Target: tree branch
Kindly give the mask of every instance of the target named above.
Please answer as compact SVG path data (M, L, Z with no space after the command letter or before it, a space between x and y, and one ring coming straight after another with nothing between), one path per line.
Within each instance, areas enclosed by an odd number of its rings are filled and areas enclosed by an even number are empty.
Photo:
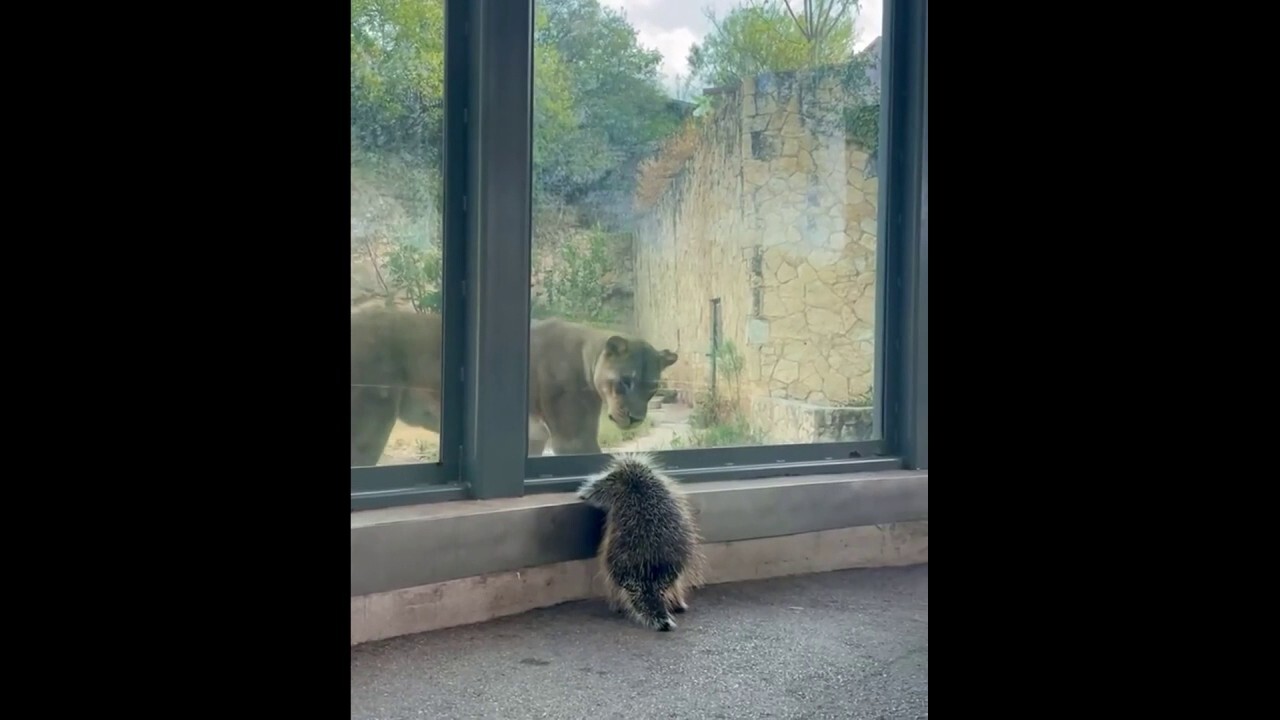
M806 33L806 29L805 25L801 23L796 15L792 10L790 0L783 0L786 10L795 23L800 32L805 35L806 39L810 38Z
M851 5L856 4L848 0L840 0L840 4L841 8L839 13L833 18L831 18L828 24L828 31L838 23L848 12ZM828 9L828 17L830 16L829 7Z
M380 272L378 260L370 241L367 237L364 241L366 249L372 263L375 274L379 283L382 287L384 293L391 294Z

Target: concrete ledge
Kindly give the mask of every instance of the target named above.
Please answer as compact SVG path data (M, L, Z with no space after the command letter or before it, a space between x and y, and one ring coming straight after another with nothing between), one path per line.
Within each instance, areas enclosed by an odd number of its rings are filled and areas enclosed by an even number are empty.
M355 598L404 589L414 590L454 580L472 581L477 577L593 558L600 539L602 514L578 501L570 492L501 500L461 501L355 512L351 517L351 596ZM926 520L928 516L928 471L891 471L833 475L697 483L686 485L706 544L820 532L833 529Z
M387 638L479 622L565 602L600 597L595 558L456 579L351 598L351 645ZM913 565L928 562L928 521L920 521L845 528L790 536L704 544L707 585L861 567ZM690 597L691 612L698 612L697 591Z

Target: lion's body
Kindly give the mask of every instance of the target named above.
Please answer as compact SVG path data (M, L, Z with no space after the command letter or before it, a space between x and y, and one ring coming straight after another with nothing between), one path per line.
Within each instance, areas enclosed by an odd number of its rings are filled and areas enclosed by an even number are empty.
M673 351L656 351L650 343L555 319L533 322L530 333L529 455L541 456L548 442L557 454L598 453L599 416L606 403L613 421L624 428L643 420L663 370L678 359ZM376 465L397 420L439 433L441 404L441 320L437 314L374 308L352 314L352 371L351 459L353 466Z
M441 406L441 321L437 314L376 309L353 313L351 327L351 466L375 465L380 458L397 420L439 433Z

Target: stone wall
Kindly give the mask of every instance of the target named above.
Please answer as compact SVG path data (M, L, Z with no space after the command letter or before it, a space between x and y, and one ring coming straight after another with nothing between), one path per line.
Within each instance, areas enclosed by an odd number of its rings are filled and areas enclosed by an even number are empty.
M668 382L686 400L709 386L713 299L721 299L722 336L745 348L745 325L741 320L752 312L751 240L753 236L741 200L744 190L740 153L744 132L741 113L721 111L704 120L691 153L658 202L637 218L633 245L635 256L635 318L638 331L657 346L674 349L681 355L678 363L667 371Z
M692 397L709 386L712 298L720 298L722 340L731 341L743 353L742 410L774 443L863 439L870 434L869 413L834 412L835 408L867 407L873 383L878 182L873 158L844 132L843 112L850 102L836 73L762 75L725 94L715 113L702 121L696 142L657 199L640 210L635 245L636 325L652 343L676 349L682 358L669 372L673 384Z

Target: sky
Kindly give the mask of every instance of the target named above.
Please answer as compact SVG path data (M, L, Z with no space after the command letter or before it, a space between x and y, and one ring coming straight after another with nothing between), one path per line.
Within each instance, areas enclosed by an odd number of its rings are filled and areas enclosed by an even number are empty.
M743 0L601 0L602 4L621 10L636 29L641 45L661 52L664 57L662 72L668 89L674 89L676 77L688 74L686 59L690 45L701 40L711 27L705 11L710 8L721 19L732 9L743 4ZM861 0L858 14L855 19L856 48L860 50L881 34L882 0ZM793 7L802 6L801 0L793 0Z

